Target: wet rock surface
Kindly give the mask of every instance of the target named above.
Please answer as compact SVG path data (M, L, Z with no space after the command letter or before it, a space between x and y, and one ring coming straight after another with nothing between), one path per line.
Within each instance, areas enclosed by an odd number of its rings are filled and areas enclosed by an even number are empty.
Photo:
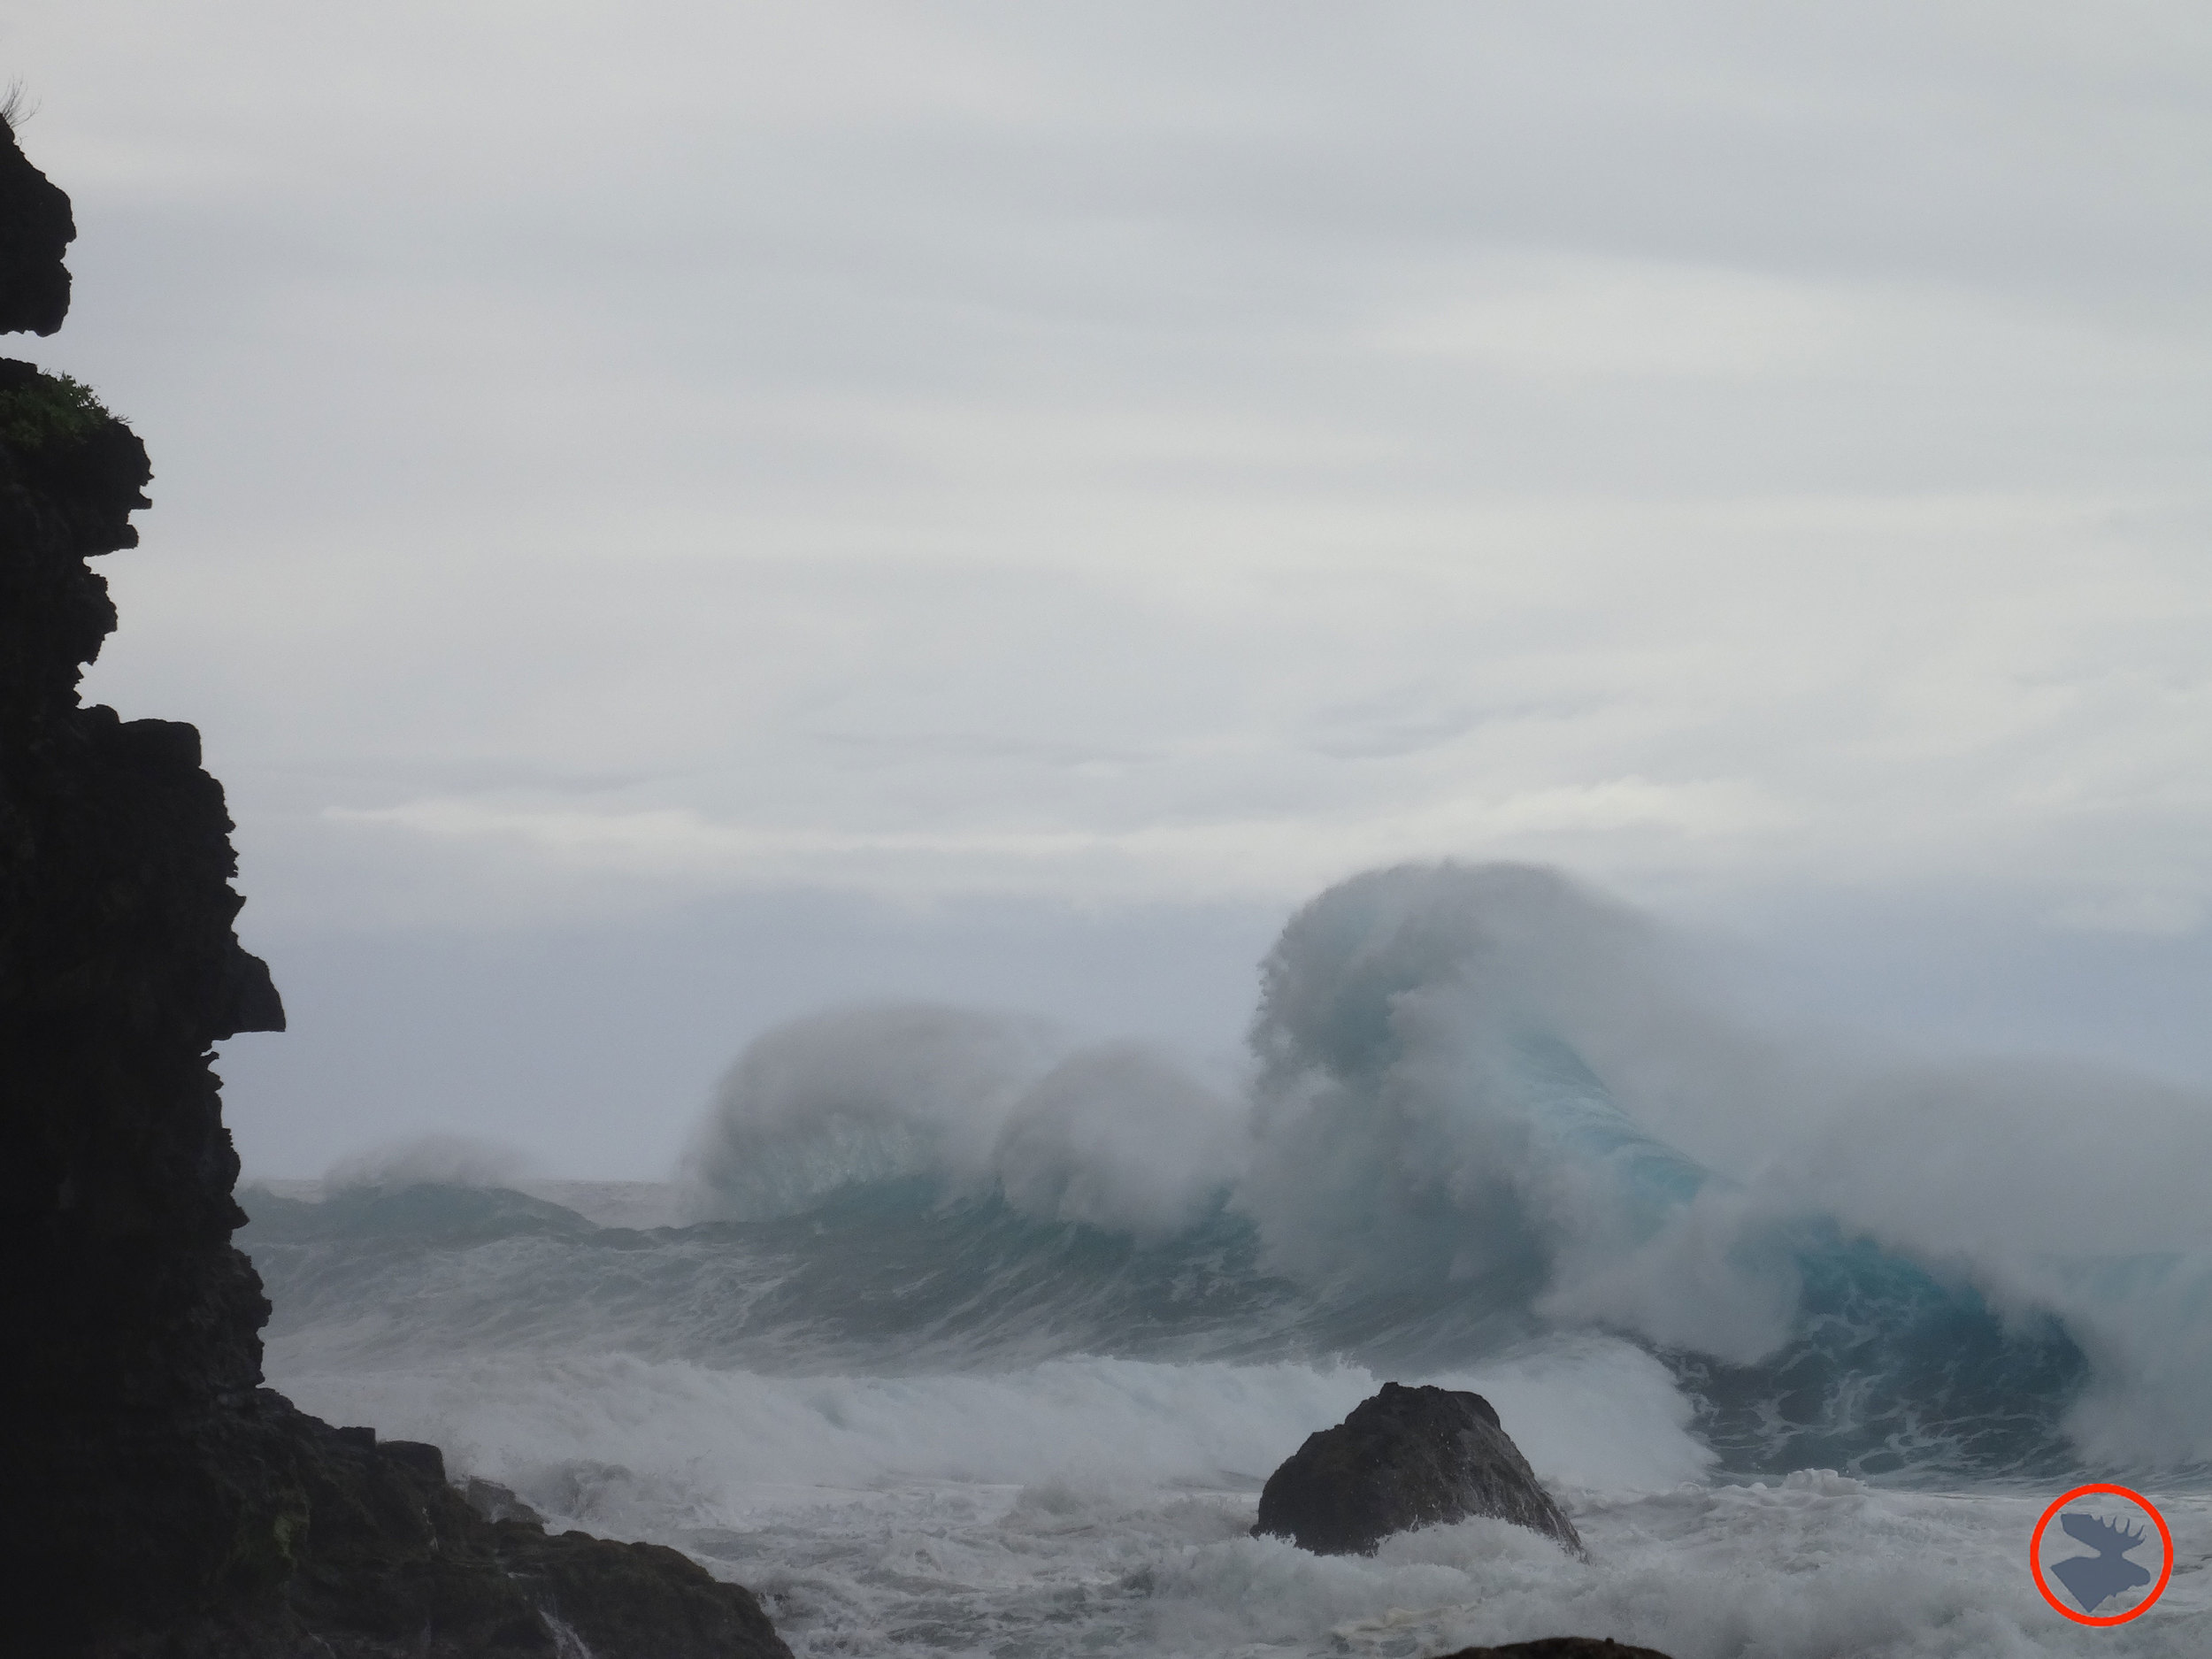
M1315 1433L1268 1479L1261 1496L1255 1533L1280 1536L1317 1554L1371 1554L1385 1538L1406 1531L1484 1516L1504 1519L1550 1537L1578 1555L1584 1552L1573 1525L1538 1481L1487 1401L1470 1392L1386 1383L1339 1426Z
M270 1310L250 1263L231 1242L238 1163L222 1118L212 1044L238 1032L281 1030L284 1012L266 966L238 946L232 826L192 726L81 706L77 685L117 619L91 557L132 547L151 470L139 439L73 381L0 359L0 1317L9 1359L0 1369L0 1571L12 1586L6 1650L28 1655L343 1659L590 1653L602 1659L788 1655L752 1595L666 1549L548 1532L531 1517L488 1518L449 1485L438 1449L321 1424L262 1387L260 1329ZM0 120L0 331L54 332L68 305L69 201L29 163Z

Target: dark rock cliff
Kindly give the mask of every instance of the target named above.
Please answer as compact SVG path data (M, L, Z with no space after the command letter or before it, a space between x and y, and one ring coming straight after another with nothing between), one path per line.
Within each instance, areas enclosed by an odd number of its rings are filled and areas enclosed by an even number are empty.
M193 726L81 706L77 684L116 620L104 583L86 560L132 546L150 470L141 442L73 381L0 358L0 1327L7 1340L0 1374L0 1585L7 1586L7 1650L34 1655L597 1655L597 1659L786 1655L755 1599L673 1552L483 1518L448 1485L438 1453L319 1423L259 1386L265 1301L250 1263L231 1243L238 1163L222 1122L212 1044L239 1032L281 1029L284 1013L266 967L236 943L231 823ZM32 166L0 121L0 331L55 332L69 305L63 252L74 232L67 197Z
M29 332L50 336L60 327L70 303L70 277L63 260L66 247L75 234L68 196L22 158L10 130L6 139L13 156L0 170L0 333Z

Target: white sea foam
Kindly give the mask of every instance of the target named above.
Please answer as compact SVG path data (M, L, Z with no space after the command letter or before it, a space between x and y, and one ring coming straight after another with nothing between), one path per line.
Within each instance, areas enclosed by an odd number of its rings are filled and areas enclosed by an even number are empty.
M1360 1365L1162 1363L1109 1358L1065 1359L1009 1372L882 1377L780 1377L618 1355L562 1357L494 1354L452 1366L332 1372L312 1370L312 1338L272 1344L270 1363L306 1409L437 1440L480 1473L533 1490L549 1445L565 1448L557 1459L672 1473L711 1499L719 1523L733 1525L764 1488L865 1486L881 1480L1026 1485L1070 1480L1091 1488L1219 1485L1226 1478L1262 1479L1311 1432L1337 1421L1380 1384ZM1609 1338L1580 1337L1533 1345L1481 1370L1436 1379L1488 1394L1538 1470L1557 1483L1603 1490L1665 1486L1702 1473L1712 1459L1687 1432L1689 1412L1665 1371L1639 1349Z
M2050 1612L2026 1575L2026 1539L2046 1494L2003 1490L1959 1495L1878 1491L1832 1475L1801 1474L1773 1486L1712 1486L1665 1373L1626 1344L1579 1339L1540 1346L1447 1382L1486 1391L1544 1477L1563 1492L1593 1554L1586 1564L1504 1523L1477 1521L1390 1540L1373 1559L1314 1557L1278 1540L1248 1538L1259 1479L1314 1429L1337 1420L1378 1381L1358 1367L1169 1365L1069 1360L999 1375L774 1378L610 1356L556 1361L506 1356L443 1368L334 1376L280 1369L275 1379L311 1410L443 1443L457 1468L507 1482L560 1523L672 1543L762 1592L799 1655L1060 1652L1410 1655L1571 1631L1646 1643L1682 1659L1883 1659L2097 1654L2196 1659L2212 1638L2212 1497L2168 1494L2180 1571L2154 1616L2116 1632L2081 1631Z
M1474 1522L1388 1540L1372 1561L1317 1559L1271 1540L1234 1540L1179 1551L1156 1578L1150 1630L1164 1653L1289 1651L1409 1655L1572 1632L1645 1645L1683 1659L2027 1659L2032 1655L2120 1655L2171 1659L2204 1653L2212 1616L2200 1564L2212 1540L2212 1503L2195 1494L2167 1502L2180 1558L2199 1563L2144 1620L2108 1631L2069 1624L2041 1601L2026 1571L2026 1542L2040 1502L2016 1494L1946 1495L1877 1491L1809 1471L1774 1486L1701 1486L1575 1506L1575 1519L1593 1555L1586 1566L1543 1551L1495 1522Z

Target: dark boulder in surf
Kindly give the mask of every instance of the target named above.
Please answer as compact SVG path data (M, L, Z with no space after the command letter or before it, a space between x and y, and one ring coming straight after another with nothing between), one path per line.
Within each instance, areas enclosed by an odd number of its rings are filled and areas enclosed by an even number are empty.
M1624 1645L1611 1639L1600 1640L1584 1637L1555 1637L1499 1646L1467 1647L1439 1659L1668 1659L1668 1655L1650 1648Z
M1270 1477L1262 1493L1255 1533L1284 1537L1317 1554L1371 1554L1384 1539L1399 1532L1480 1517L1502 1518L1548 1536L1578 1556L1584 1550L1573 1525L1542 1487L1486 1398L1473 1393L1428 1386L1407 1387L1393 1382L1359 1406L1339 1426L1315 1433Z

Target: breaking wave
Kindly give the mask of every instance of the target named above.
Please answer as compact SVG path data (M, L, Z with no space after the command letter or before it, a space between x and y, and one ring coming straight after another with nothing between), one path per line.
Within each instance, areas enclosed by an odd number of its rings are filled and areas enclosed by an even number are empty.
M2212 1158L2212 1112L2199 1096L2108 1072L2009 1064L1912 1066L1792 1048L1739 1027L1698 996L1689 961L1652 924L1545 871L1442 864L1380 871L1340 884L1294 916L1264 964L1246 1076L1209 1079L1139 1044L1076 1045L1033 1019L919 1004L829 1010L759 1038L726 1076L680 1171L678 1225L609 1228L561 1205L494 1185L408 1186L398 1155L312 1204L255 1194L248 1242L275 1297L274 1348L325 1374L429 1355L619 1352L643 1364L739 1368L757 1378L854 1372L880 1378L1066 1364L1351 1366L1360 1374L1452 1375L1562 1342L1594 1344L1671 1380L1685 1457L1745 1475L1816 1467L1887 1479L2047 1475L2089 1464L2190 1469L2212 1457L2212 1229L2198 1190Z

